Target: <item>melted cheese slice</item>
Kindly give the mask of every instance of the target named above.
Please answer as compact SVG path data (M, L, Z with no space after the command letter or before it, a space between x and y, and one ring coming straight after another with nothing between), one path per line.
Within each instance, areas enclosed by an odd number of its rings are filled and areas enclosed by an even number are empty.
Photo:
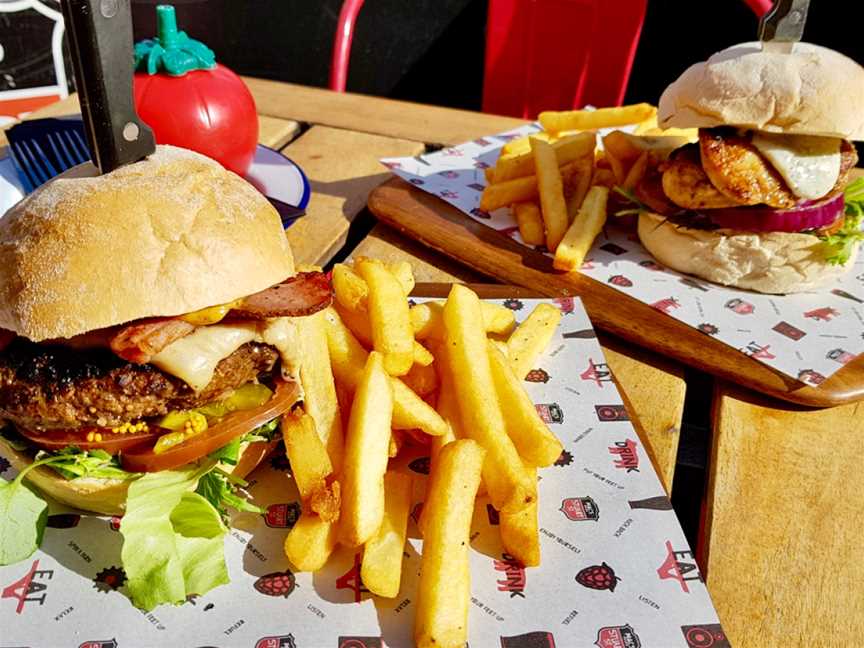
M835 185L839 176L841 161L840 149L842 140L835 138L815 136L774 134L755 132L752 138L752 143L772 164L782 176L793 193L800 198L812 200L825 196Z
M297 374L299 364L297 344L296 327L290 318L276 318L267 321L232 324L217 324L200 327L189 335L170 344L151 359L151 363L160 369L183 380L197 392L203 390L213 378L216 367L222 359L226 358L246 343L255 341L274 346L279 351L282 362L282 371L286 378Z

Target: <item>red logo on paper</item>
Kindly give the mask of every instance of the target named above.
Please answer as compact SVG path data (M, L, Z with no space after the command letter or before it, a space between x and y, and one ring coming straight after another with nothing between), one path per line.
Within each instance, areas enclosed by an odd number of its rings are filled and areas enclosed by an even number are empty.
M287 635L263 637L256 642L255 648L296 648L296 644L293 635L289 634Z
M739 298L734 298L729 300L725 303L725 307L738 314L747 315L752 314L755 310L755 306L751 303Z
M286 598L293 592L296 587L296 580L294 574L289 569L282 572L274 572L263 576L256 580L253 586L259 593L269 596Z
M603 363L595 364L590 357L588 363L588 368L580 374L580 378L585 381L592 381L596 383L598 387L603 387L603 384L612 381L612 374L607 363Z
M117 648L118 644L114 638L108 640L86 641L80 644L78 648Z
M628 439L622 442L615 442L615 445L608 448L610 454L619 456L614 461L614 466L619 469L624 469L628 472L638 472L639 459L637 451L637 444L632 440Z
M672 297L668 297L651 304L651 307L655 309L664 313L668 314L671 310L679 308L682 305L676 299Z
M575 301L573 297L564 297L560 298L555 298L554 302L558 307L562 314L570 314L574 311L575 307Z
M595 521L599 520L599 508L594 500L590 497L583 497L567 498L562 501L560 510L569 520L574 521L591 520Z
M29 571L19 579L3 589L0 598L12 598L17 599L16 613L21 614L26 602L37 602L43 606L47 592L47 584L40 581L53 579L53 570L38 570L39 560L33 562Z
M770 345L762 345L754 341L750 341L741 351L752 358L763 359L774 359L776 356L769 351Z
M616 626L604 627L599 630L597 640L593 643L600 648L641 648L641 643L638 636L629 624L622 626Z
M825 307L819 308L803 313L803 317L814 319L820 321L830 321L835 317L839 315L839 312L833 308L829 307Z
M615 574L614 569L604 562L600 565L595 565L584 568L576 575L575 580L586 588L600 590L608 590L613 593L617 584L620 579Z
M720 624L708 624L681 626L681 629L689 648L731 648L731 644L720 626Z
M385 648L380 637L340 636L338 640L338 648Z
M856 356L846 351L841 348L837 348L832 350L827 353L826 357L839 363L844 365L854 360Z
M362 593L368 593L368 589L364 587L361 577L361 553L357 553L354 558L354 562L352 566L347 572L337 579L336 584L336 589L349 589L354 592L354 602L360 602Z
M556 648L554 637L551 632L543 631L535 631L519 635L506 637L502 635L500 638L501 648Z
M687 585L687 581L703 581L696 565L692 551L688 550L680 551L674 551L670 541L666 541L667 556L662 564L657 570L658 575L660 579L672 579L678 581L682 589L685 593L689 593L689 589ZM688 576L691 572L696 572L692 575Z
M504 553L502 556L503 560L494 560L494 570L504 572L505 580L496 580L498 591L510 592L510 598L519 597L525 598L524 591L526 580L526 575L525 568L511 555Z
M771 329L776 332L794 341L798 341L806 335L806 332L784 321L780 321Z
M540 403L535 404L535 408L541 418L545 423L550 424L554 423L558 424L563 423L564 419L563 411L557 403Z
M300 516L301 510L299 503L295 502L289 503L279 503L268 506L264 518L266 526L273 528L293 528Z

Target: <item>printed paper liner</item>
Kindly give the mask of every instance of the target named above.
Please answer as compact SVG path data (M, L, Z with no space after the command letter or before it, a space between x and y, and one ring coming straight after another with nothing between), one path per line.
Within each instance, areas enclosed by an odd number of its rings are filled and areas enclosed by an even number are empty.
M556 465L541 470L539 488L542 566L524 570L501 550L495 512L483 498L477 503L473 525L471 562L472 596L469 645L473 648L564 648L577 647L621 648L729 646L675 514L624 409L589 320L579 299L556 300L564 315L557 335L525 383L539 410L566 447ZM225 545L231 583L177 607L162 606L148 614L135 609L123 594L125 576L118 566L122 539L116 519L81 515L53 504L42 549L25 562L0 568L0 646L103 648L164 645L275 648L411 647L417 575L422 547L414 519L410 521L400 596L390 602L366 594L358 575L359 551L341 550L320 573L292 573L282 550L283 539L301 509L285 455L275 454L251 476L256 503L267 507L267 515L237 514ZM403 468L414 473L416 502L421 499L429 459L419 452L404 459ZM503 300L521 320L541 300ZM14 474L4 460L0 471L7 480Z
M860 256L848 273L832 287L815 292L782 296L768 295L724 287L695 279L659 265L641 244L635 234L615 227L611 222L595 243L581 271L593 279L605 283L746 354L800 381L816 386L864 351L864 256ZM508 140L541 130L537 123L514 130L482 138L433 153L412 158L390 158L382 161L392 172L418 187L443 199L466 214L522 243L515 220L508 207L488 213L479 209L480 194L486 185L484 169L495 164L501 147Z

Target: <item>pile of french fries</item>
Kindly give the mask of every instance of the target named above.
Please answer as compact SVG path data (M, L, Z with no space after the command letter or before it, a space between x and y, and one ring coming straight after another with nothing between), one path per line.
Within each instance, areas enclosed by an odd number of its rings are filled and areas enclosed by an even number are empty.
M662 129L657 128L656 107L644 103L603 109L540 113L539 120L545 131L513 140L504 145L495 166L486 170L487 185L481 196L480 208L488 212L503 207L511 207L522 238L527 245L543 246L554 255L553 265L556 269L569 272L580 268L590 248L606 222L610 188L617 187L629 192L641 181L651 165L668 156L670 152L697 137L696 129ZM602 151L596 151L596 129L636 125L633 135L617 129L604 137Z
M361 257L353 265L338 264L333 268L334 305L301 321L303 408L284 418L282 427L288 459L303 503L302 514L285 539L285 554L299 571L322 569L337 545L363 548L361 580L374 595L391 598L398 596L413 488L412 474L399 470L398 454L408 446L426 445L431 464L419 526L423 542L416 611L414 636L417 646L463 647L467 639L467 622L470 600L469 537L476 496L483 492L500 513L500 531L503 549L528 567L540 564L537 507L537 469L555 463L563 447L541 419L521 382L551 339L562 315L557 307L541 303L518 328L511 310L482 301L467 287L455 284L446 300L409 305L408 296L415 283L408 263L392 265Z

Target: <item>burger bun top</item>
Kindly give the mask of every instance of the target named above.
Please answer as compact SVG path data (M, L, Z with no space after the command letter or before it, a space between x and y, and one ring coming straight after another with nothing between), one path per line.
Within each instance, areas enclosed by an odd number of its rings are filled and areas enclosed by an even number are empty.
M101 176L91 164L77 166L45 184L10 209L0 220L0 326L36 342L54 338L64 338L146 317L179 315L235 300L265 289L295 274L293 257L277 211L252 185L204 155L171 146L158 146L154 155Z
M660 127L707 128L728 125L771 132L825 136L864 141L864 68L853 60L831 49L808 43L795 43L790 54L762 50L761 43L745 43L731 47L713 55L705 62L694 64L666 89L659 102L658 119Z

